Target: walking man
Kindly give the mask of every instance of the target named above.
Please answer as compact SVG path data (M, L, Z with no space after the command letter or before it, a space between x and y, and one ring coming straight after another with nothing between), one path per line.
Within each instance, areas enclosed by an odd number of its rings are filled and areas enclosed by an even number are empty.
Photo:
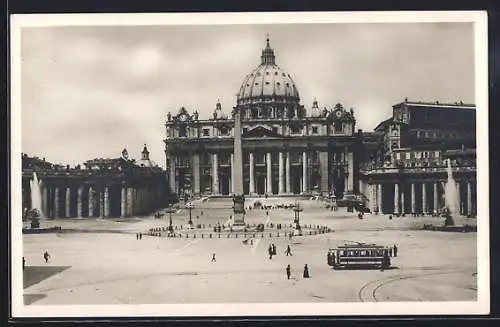
M272 259L273 251L272 245L269 245L268 251L269 255L269 259Z
M397 256L398 249L396 245L394 245L393 249L394 257L398 257Z
M288 245L286 250L285 252L286 256L290 256L288 255L292 256L290 245Z
M48 263L48 259L49 261L50 256L47 250L46 250L43 255L45 262Z
M213 253L211 262L216 262L216 253Z
M276 246L275 244L272 244L272 249L273 255L277 255L277 251Z
M291 276L291 270L290 265L287 265L286 269L287 279L289 280Z

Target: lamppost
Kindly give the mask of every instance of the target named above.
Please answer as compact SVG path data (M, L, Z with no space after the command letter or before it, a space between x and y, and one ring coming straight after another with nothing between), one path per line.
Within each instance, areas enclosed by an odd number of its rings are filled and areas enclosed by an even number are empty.
M190 202L188 206L189 210L189 219L188 224L191 225L193 224L192 219L192 203Z
M300 225L300 213L303 209L300 206L298 202L297 202L293 210L294 212L294 223L296 224L296 228L299 232L299 236L302 236L302 233Z
M172 216L172 204L169 204L169 211L168 209L169 215L169 231L171 232L173 231Z

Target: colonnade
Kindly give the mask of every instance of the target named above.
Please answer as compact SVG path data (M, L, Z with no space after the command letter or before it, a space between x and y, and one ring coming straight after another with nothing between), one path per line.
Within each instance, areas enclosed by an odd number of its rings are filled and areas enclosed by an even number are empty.
M368 188L370 209L377 212L401 214L424 214L439 213L449 201L453 201L452 205L456 208L457 214L471 216L476 215L477 211L475 190L476 186L475 181L457 181L455 184L456 190L449 195L446 195L446 182L438 181L424 181L407 183L395 182L370 183ZM444 199L448 196L448 200Z
M124 184L102 185L98 184L62 186L56 185L44 184L41 188L41 208L36 209L40 209L45 217L54 218L101 217L126 217L149 214L156 210L161 203L162 194L161 190L156 189L144 186L132 186ZM23 190L23 192L31 192L31 189Z

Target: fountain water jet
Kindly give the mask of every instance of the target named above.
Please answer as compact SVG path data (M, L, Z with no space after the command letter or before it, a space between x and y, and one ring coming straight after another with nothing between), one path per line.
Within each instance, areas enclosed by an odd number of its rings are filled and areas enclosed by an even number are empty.
M453 177L451 162L451 159L447 159L447 166L446 170L447 174L447 180L444 192L446 211L445 215L446 217L445 225L454 225L453 217L455 216L459 208L458 203L457 184Z
M38 217L35 218L40 218L43 216L42 209L42 195L41 191L40 182L36 173L37 172L33 172L33 178L30 182L31 204L31 212L37 211Z

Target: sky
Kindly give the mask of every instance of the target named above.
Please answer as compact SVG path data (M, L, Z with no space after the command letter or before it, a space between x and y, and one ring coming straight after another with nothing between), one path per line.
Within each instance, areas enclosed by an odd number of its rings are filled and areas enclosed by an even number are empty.
M190 111L198 110L201 119L209 119L219 98L225 112L229 113L236 102L236 95L245 76L259 64L267 33L276 56L276 64L291 75L299 91L301 102L309 112L315 98L321 107L331 108L339 101L347 108L354 108L358 128L371 132L379 122L391 116L393 105L407 98L411 101L429 101L474 103L474 44L472 23L381 23L375 24L313 24L182 26L110 26L24 27L21 36L21 77L22 151L31 156L45 157L49 162L75 165L94 158L117 158L125 147L132 158L139 159L144 143L148 146L152 160L165 168L164 143L167 112L175 114L182 105Z

